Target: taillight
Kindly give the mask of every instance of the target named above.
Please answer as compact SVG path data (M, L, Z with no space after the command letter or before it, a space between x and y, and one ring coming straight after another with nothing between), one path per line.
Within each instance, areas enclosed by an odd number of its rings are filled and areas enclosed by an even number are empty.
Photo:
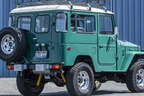
M51 65L51 69L60 69L60 65Z
M7 69L10 70L14 70L14 66L12 65L7 65Z

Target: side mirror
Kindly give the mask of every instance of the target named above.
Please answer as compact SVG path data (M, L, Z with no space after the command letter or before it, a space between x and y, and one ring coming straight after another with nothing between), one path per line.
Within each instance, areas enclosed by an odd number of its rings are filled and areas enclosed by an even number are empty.
M119 35L118 28L116 25L115 30L115 34L118 36Z

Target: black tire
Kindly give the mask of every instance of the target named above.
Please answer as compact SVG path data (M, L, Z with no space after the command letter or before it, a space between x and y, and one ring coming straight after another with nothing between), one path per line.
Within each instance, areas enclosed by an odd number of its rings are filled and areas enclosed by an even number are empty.
M6 27L8 28L5 28L0 31L0 58L5 61L7 62L18 61L22 60L26 52L27 44L26 40L26 36L24 32L25 31L19 30L21 29L10 27ZM3 47L1 47L3 44L2 42L4 37L8 35L12 37L13 37L14 41L13 39L15 46L16 47L14 47L12 52L8 54L7 53L3 51ZM7 45L10 44L9 41Z
M26 73L29 71L24 71L26 72L19 72L17 76L17 80L16 84L17 82L17 87L20 93L24 96L39 96L41 93L43 91L45 82L44 83L44 78L42 78L39 88L37 85L36 87L36 83L38 79L38 75L37 75L30 73L31 74Z
M144 70L144 62L136 62L136 63L132 65L129 69L127 73L126 79L126 83L128 88L131 92L137 93L140 92L144 92L144 87L142 88L139 87L137 83L137 79L140 79L141 77L137 75L137 72L141 70ZM144 76L143 79L144 81Z
M92 92L93 92L94 84L94 74L92 69L87 63L81 62L79 63L78 63L67 72L67 76L66 77L67 81L66 84L68 91L70 95L71 96L91 96ZM79 87L78 82L77 84L78 80L79 79L77 79L79 75L80 72L84 72L82 71L86 72L89 77L89 83L88 88L87 86L85 90L81 90ZM80 82L84 80L81 80L83 79L79 80Z

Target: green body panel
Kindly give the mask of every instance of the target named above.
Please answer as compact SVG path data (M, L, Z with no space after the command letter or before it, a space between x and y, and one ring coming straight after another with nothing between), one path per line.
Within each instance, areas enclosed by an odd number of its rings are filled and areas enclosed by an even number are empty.
M106 69L110 69L106 71L112 70L110 71L114 70L112 71L116 70L116 57L117 53L116 51L117 47L116 44L117 40L117 36L115 34L111 35L105 34L100 34L99 31L99 22L98 24L98 28L97 26L98 32L98 48L97 52L98 58L98 64L101 66L106 67L105 71ZM108 16L108 14L99 14L100 17L101 15L104 16ZM114 24L114 20L112 20L113 22L113 29L115 25ZM98 18L98 23L99 21L99 17Z
M28 45L27 57L26 55L25 60L28 62L25 64L37 64L58 63L62 61L63 59L63 48L62 50L64 41L64 35L63 33L59 33L55 31L55 26L52 25L55 23L55 17L56 13L60 12L62 11L50 11L46 12L40 12L24 13L13 14L11 15L17 17L14 19L16 19L14 23L15 27L17 27L18 23L17 25L17 19L22 16L30 16L32 20L31 23L31 33L30 31L27 35ZM44 33L36 33L35 30L35 21L37 16L42 16L45 15L49 15L50 17L50 23L49 21L50 27L49 25L50 30L48 32ZM44 59L39 59L35 58L35 54L36 50L35 44L38 44L36 43L42 44L40 43L44 43L48 45L47 47L48 51L48 58ZM64 12L63 10L62 12Z
M103 35L99 33L99 15L111 15L109 14L103 14L88 12L74 11L70 10L70 11L61 10L61 11L54 10L52 11L37 12L27 13L23 13L13 14L11 15L16 17L13 24L11 24L15 27L17 27L17 18L20 16L31 16L32 20L31 25L31 32L29 32L27 36L28 42L28 46L29 44L27 55L24 59L28 62L25 64L53 64L57 63L64 62L64 66L73 66L75 61L78 56L87 56L91 57L93 64L95 72L126 72L132 61L135 55L139 54L144 56L144 52L141 52L139 46L135 45L131 43L118 40L116 34L110 35ZM84 33L71 32L71 14L82 14L91 15L95 16L95 32L91 33L88 34ZM50 18L50 29L48 33L43 33L39 34L35 33L35 20L37 15L43 15L45 14L49 14ZM67 22L68 32L56 32L55 29L55 23L56 15L58 12L62 12L67 14ZM46 43L48 46L48 54L49 54L47 59L35 59L34 57L36 49L35 48L35 44L38 43ZM115 27L114 20L113 21L113 27ZM71 46L71 50L66 49ZM38 38L36 40L32 39L34 38Z
M122 41L118 40L118 49L117 47L118 51L118 62L117 67L118 71L123 71L123 72L127 71L127 70L129 67L131 63L134 58L135 55L144 55L144 52L141 51L139 46L136 45L126 41Z

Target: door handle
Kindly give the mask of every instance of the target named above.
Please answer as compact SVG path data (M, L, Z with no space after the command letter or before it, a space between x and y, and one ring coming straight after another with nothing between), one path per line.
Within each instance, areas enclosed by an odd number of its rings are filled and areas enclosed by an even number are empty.
M103 48L102 44L101 46L100 44L99 48Z
M111 40L114 41L116 39L112 36L110 36Z
M115 40L113 36L112 39L113 42Z

